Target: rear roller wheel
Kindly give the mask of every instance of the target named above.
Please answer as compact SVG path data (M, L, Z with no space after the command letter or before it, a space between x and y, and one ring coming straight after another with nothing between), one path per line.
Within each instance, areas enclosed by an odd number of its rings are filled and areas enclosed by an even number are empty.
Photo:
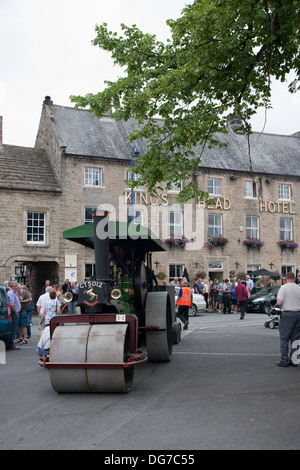
M149 292L146 301L146 326L158 326L161 330L146 331L146 339L148 355L148 360L155 362L168 362L171 360L173 343L173 337L172 318L170 300L168 292L161 291L163 292Z
M62 363L71 362L86 363L108 363L112 364L112 368L96 368L92 369L80 368L72 368L72 364L67 368L50 368L49 371L51 383L55 391L60 393L107 392L128 392L133 382L134 367L121 368L119 369L113 367L113 363L123 363L126 361L129 342L129 335L128 324L116 324L58 326L54 331L51 343L49 362Z
M173 332L173 344L178 344L181 340L181 324L178 322L174 322L172 326Z

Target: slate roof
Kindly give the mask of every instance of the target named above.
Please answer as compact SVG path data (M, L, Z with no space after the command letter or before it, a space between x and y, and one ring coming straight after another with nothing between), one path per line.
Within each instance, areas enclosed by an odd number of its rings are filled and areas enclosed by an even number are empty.
M254 173L268 174L273 175L300 176L300 138L295 136L289 136L269 134L253 133L250 137L250 159L249 157L248 139L243 135L229 133L227 134L218 134L218 140L222 143L227 143L228 147L207 149L203 153L202 160L200 167L207 168L246 172L250 172L250 160L252 164L252 169Z
M0 161L1 165L0 178L0 189L28 190L29 191L42 191L61 192L60 188L54 174L47 156L44 150L7 145L0 146Z
M90 111L86 110L53 105L51 109L56 126L58 136L66 147L66 154L108 158L125 160L129 160L133 145L125 141L129 134L136 129L137 124L134 119L129 119L127 122L123 121L118 122L107 116L99 118L93 115ZM146 151L146 142L140 142L138 148L141 154Z
M51 108L57 128L58 135L66 147L66 154L100 157L124 160L129 160L132 148L132 144L126 142L126 138L137 127L137 122L131 118L125 122L106 117L99 118L93 115L90 111L54 105ZM289 136L269 134L254 133L250 136L252 169L254 173L258 173L274 175L300 176L300 138L296 136ZM250 173L250 166L247 137L229 132L228 134L217 134L217 138L222 144L227 142L228 146L223 148L215 147L211 149L205 148L203 153L200 146L194 149L195 153L202 156L201 168L208 168L222 170L244 172ZM146 151L146 142L139 142L138 145L141 155Z

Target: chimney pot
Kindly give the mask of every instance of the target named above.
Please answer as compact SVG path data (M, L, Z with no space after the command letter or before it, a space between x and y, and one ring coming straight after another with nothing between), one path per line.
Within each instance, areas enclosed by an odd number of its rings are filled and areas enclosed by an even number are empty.
M52 101L50 96L46 95L48 96L45 96L45 98L43 102L44 105L51 105L49 106L53 105L53 101Z

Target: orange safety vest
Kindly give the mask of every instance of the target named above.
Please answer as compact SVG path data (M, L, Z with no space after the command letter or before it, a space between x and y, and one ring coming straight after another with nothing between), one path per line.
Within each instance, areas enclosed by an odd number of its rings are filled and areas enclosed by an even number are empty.
M246 287L247 297L250 298L250 293L248 285L244 286Z
M181 297L178 297L177 303L178 305L189 306L189 307L192 306L192 292L190 288L188 287L182 287L182 293Z

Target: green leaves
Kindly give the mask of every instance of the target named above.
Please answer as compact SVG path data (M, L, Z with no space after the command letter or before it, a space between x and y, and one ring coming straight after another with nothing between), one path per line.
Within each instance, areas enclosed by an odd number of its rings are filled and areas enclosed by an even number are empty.
M270 105L270 77L283 80L291 70L295 70L298 78L300 74L299 43L299 0L195 0L193 4L186 6L180 18L168 21L172 39L164 44L157 40L155 35L145 34L134 25L130 27L122 25L122 36L110 31L105 23L96 27L96 37L93 44L110 53L115 63L124 68L124 76L113 82L108 82L105 90L94 95L89 94L84 97L72 96L71 100L81 107L89 107L92 112L99 116L112 107L114 111L113 115L117 120L135 118L139 126L129 138L130 142L145 138L148 144L147 153L139 158L137 172L140 176L139 184L144 184L152 193L164 181L175 182L186 181L180 198L206 197L197 186L193 173L200 161L201 147L217 145L216 132L226 132L226 122L228 114L238 114L246 123L259 107ZM295 82L290 91L299 89L299 82ZM247 123L245 129L252 130Z

